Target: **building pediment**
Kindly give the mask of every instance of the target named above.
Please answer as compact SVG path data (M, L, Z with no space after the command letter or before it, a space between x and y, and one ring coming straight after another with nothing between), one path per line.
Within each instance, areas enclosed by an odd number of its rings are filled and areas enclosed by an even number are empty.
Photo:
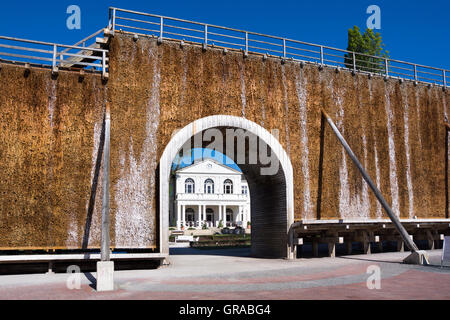
M206 174L210 172L213 174L237 175L241 175L242 173L236 170L218 162L211 159L205 159L207 160L200 161L179 170L177 170L177 174L180 173L185 173L190 174L199 173Z

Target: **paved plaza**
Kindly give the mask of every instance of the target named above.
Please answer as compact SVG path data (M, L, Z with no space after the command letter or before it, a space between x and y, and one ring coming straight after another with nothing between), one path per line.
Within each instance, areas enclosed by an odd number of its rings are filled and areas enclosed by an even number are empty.
M7 299L181 299L232 300L321 299L450 299L450 267L440 268L441 250L428 251L432 266L405 265L400 263L409 252L396 252L361 255L341 256L334 258L304 258L293 261L273 259L258 259L249 257L249 249L202 250L187 248L171 248L170 265L151 270L131 270L115 272L115 282L116 290L112 292L95 292L95 272L80 274L81 284L80 289L68 289L67 282L69 275L64 273L48 274L4 275L0 277L0 299ZM380 289L368 289L367 280L374 273L368 272L378 266L381 273Z

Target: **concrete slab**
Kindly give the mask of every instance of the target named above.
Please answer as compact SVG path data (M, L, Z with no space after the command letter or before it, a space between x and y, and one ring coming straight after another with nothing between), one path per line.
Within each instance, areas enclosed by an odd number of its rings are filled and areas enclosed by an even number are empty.
M87 272L82 277L80 290L69 290L65 283L70 274L0 276L0 299L188 299L241 300L306 299L450 299L450 268L440 268L440 261L442 250L427 251L430 259L430 266L402 264L403 259L408 256L410 252L396 252L378 253L370 255L356 255L291 260L277 259L258 259L249 257L249 249L226 249L204 250L189 248L173 248L169 258L171 262L169 266L151 270L115 271L114 279L116 291L98 292L92 289L95 279ZM381 290L370 290L366 284L370 275L368 267L380 267Z

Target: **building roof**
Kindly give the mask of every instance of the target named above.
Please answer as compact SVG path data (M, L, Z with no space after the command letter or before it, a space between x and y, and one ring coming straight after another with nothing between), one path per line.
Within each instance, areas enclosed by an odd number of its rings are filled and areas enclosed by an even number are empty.
M207 159L195 162L192 164L183 168L177 170L176 173L208 173L210 172L214 174L223 174L242 175L242 172L241 172L212 159Z

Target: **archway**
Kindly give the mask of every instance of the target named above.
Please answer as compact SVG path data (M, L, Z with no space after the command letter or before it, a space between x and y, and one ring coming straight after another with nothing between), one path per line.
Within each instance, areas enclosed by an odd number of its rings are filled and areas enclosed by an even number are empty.
M185 144L189 143L197 137L202 135L205 130L216 128L223 132L231 128L242 130L249 139L256 138L267 146L272 157L278 161L278 166L276 172L269 174L262 174L264 166L261 162L251 163L249 159L249 151L252 147L249 142L246 148L244 163L238 164L247 179L251 193L252 246L251 251L254 257L293 258L293 251L289 249L288 240L289 229L294 221L293 178L293 169L289 158L282 146L274 136L264 128L253 122L244 118L222 115L215 115L196 120L180 130L174 135L165 148L160 160L159 169L160 248L162 253L169 253L168 240L169 216L169 183L172 161ZM229 139L224 139L224 143ZM226 146L223 150L228 150Z

